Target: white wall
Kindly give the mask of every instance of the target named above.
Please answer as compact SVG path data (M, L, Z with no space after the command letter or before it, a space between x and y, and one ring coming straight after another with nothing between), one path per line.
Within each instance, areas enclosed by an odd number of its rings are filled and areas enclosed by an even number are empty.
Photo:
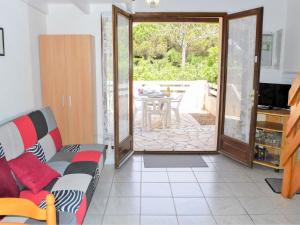
M70 4L62 5L57 5L56 4L48 6L49 13L47 17L47 34L90 34L95 37L96 59L96 77L97 99L97 120L98 130L97 134L99 142L102 142L103 135L102 130L103 132L103 123L102 119L103 115L102 108L102 90L101 67L101 13L107 11L111 11L111 4L93 5L91 7L91 14L85 14L81 11L75 6Z
M0 3L0 27L4 27L5 41L5 48L6 54L4 57L0 57L0 123L7 120L15 115L41 106L38 54L38 43L37 34L46 32L46 22L45 15L35 9L31 8L27 4L20 0L2 0Z

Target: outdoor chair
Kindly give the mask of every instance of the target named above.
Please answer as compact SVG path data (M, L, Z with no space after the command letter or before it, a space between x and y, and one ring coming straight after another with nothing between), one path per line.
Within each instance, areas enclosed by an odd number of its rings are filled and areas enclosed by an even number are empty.
M181 94L177 96L171 101L171 109L174 113L176 118L177 123L180 123L180 115L179 110L180 104L183 98L183 94Z

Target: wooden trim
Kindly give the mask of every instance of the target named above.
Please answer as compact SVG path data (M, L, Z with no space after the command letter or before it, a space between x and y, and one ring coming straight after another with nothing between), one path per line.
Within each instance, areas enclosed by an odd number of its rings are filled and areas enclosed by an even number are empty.
M135 154L171 154L169 155L176 154L180 154L197 155L201 154L204 155L216 155L220 154L216 151L148 151L144 150L146 151L135 151Z
M224 12L138 12L133 15L133 22L186 22L218 22L219 18L225 17L228 14Z

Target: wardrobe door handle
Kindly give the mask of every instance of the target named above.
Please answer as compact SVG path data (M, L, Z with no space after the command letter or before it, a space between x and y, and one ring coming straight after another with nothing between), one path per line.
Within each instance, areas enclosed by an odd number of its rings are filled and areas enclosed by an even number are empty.
M65 104L65 97L63 96L61 98L63 108Z
M72 97L70 96L68 96L68 99L69 107L72 107Z

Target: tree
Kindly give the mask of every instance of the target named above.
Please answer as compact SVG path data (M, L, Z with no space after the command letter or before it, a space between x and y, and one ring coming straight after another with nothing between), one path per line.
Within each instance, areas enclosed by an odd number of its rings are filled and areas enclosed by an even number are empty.
M188 47L193 43L200 40L211 39L215 38L218 36L219 28L218 24L204 23L198 24L200 23L170 23L163 27L164 33L168 35L172 41L176 43L181 49L181 67L185 67L186 64L187 52Z

